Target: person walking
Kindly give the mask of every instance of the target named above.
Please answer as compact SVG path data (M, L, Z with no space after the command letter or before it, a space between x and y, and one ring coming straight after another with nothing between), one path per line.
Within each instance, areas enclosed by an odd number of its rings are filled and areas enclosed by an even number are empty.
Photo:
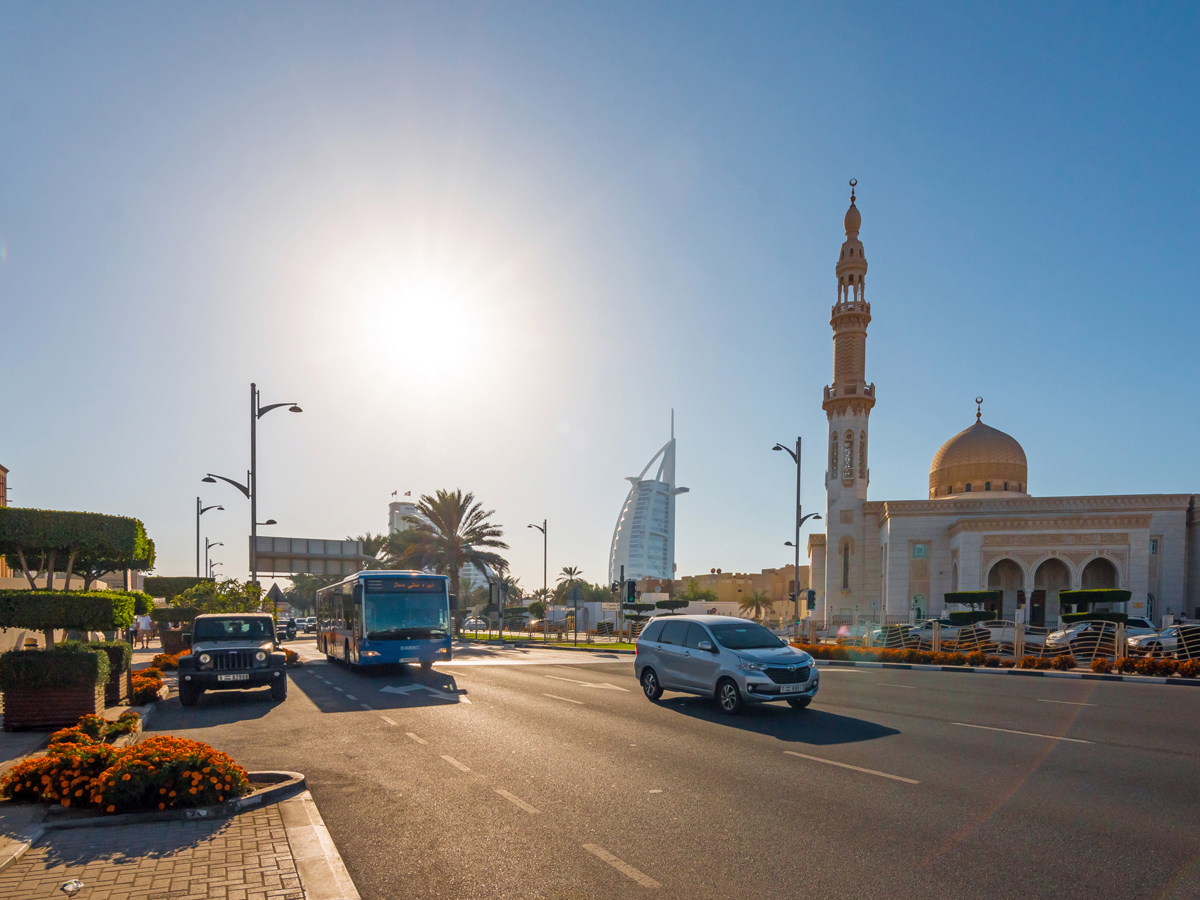
M136 617L137 634L140 647L148 650L151 633L152 622L148 614L143 614Z

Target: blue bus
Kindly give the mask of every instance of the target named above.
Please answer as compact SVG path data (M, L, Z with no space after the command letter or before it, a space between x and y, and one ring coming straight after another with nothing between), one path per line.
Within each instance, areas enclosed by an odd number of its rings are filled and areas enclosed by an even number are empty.
M396 664L418 664L427 671L434 661L451 659L451 617L447 576L411 571L360 571L317 592L317 647L330 661L339 660L351 667Z

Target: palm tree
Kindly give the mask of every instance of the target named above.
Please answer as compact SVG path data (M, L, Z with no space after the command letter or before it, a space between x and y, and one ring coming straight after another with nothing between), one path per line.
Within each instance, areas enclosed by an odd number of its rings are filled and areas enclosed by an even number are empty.
M460 571L464 565L473 565L482 572L489 568L497 572L508 569L508 562L493 550L506 550L509 546L501 540L503 533L502 527L489 520L495 511L485 510L471 492L438 490L434 496L422 495L417 506L417 514L405 518L410 527L388 538L386 550L389 563L394 566L428 570L449 576L451 593L458 596Z
M561 584L565 583L569 586L580 580L583 571L578 567L572 566L564 566L557 579L557 583Z
M760 590L752 590L749 595L739 601L739 611L752 613L752 618L761 619L766 612L773 610L773 601L768 593Z
M388 544L390 536L385 533L373 534L368 531L356 538L347 536L346 541L359 541L362 545L362 553L367 556L374 558L378 558L382 556Z

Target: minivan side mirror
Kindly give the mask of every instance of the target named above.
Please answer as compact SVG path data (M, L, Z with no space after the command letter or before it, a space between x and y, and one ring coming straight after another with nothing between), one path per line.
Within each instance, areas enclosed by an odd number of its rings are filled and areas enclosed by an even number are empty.
M698 649L711 652L715 652L714 648L711 642L701 640L703 641L699 641L697 645Z

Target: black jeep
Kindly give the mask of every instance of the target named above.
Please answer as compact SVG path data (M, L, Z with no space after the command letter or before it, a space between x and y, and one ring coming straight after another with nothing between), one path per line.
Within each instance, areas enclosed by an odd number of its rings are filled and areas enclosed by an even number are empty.
M285 666L285 654L276 645L274 623L271 615L256 613L206 614L197 616L193 626L191 652L179 658L178 684L180 701L183 706L194 706L205 690L241 689L270 685L273 700L280 701L286 699L288 682Z

